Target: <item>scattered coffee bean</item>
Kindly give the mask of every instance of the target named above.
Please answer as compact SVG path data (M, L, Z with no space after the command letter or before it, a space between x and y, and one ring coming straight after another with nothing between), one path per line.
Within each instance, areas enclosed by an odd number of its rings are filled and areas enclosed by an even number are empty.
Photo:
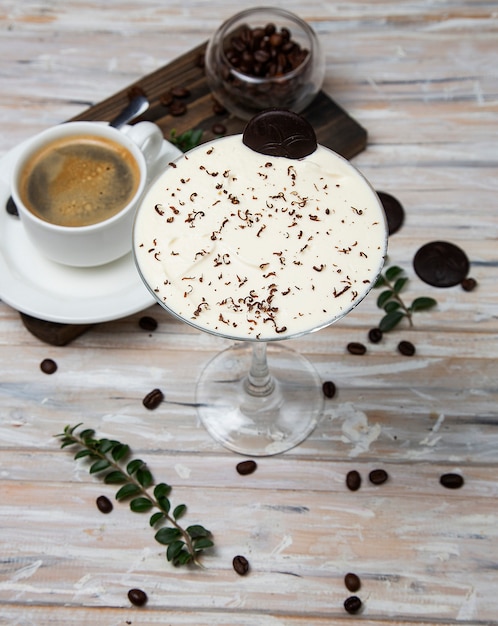
M190 91L188 88L179 86L171 89L171 94L176 98L186 98L190 96Z
M49 358L45 358L40 364L40 368L43 373L50 375L56 372L58 367L55 361Z
M167 92L163 93L160 97L159 101L162 106L168 107L173 103L174 99L174 97L170 90Z
M389 235L392 235L400 229L404 221L404 210L400 202L396 198L389 194L378 190L377 193L385 212Z
M237 472L241 475L248 475L252 473L257 469L257 465L255 461L253 460L247 460L245 461L239 462L236 467Z
M344 607L347 612L351 614L355 614L359 612L362 607L362 603L360 599L356 596L351 596L346 599L344 603Z
M357 491L360 487L362 481L361 476L358 471L352 470L347 473L346 480L346 484L349 490L353 491Z
M462 289L469 292L474 290L477 286L477 281L473 278L469 277L462 280L461 285Z
M152 410L156 409L161 403L164 399L164 393L159 389L154 389L145 396L143 400L143 404L147 409Z
M355 574L353 573L349 573L345 575L344 581L345 585L348 590L353 593L359 590L361 586L361 582L359 577Z
M231 67L246 75L257 77L265 77L269 78L284 75L295 70L301 65L308 55L309 51L293 40L289 29L285 28L278 30L274 24L268 24L264 27L243 27L237 34L231 32L230 43L225 51L225 55ZM222 68L223 74L227 74L227 68Z
M16 205L11 195L9 197L6 203L6 210L9 215L15 216L19 216L18 210Z
M469 270L469 261L464 251L452 243L441 241L434 241L426 244L419 249L414 257L413 264L414 269L418 277L429 285L442 288L449 287L459 284L465 279Z
M357 355L363 355L365 354L367 350L365 345L361 343L357 342L351 342L347 344L347 349L350 354Z
M185 103L183 102L174 100L168 108L169 113L174 117L178 117L184 115L187 111L187 107Z
M158 325L157 320L149 316L144 316L139 319L139 326L144 330L148 331L152 331L156 330Z
M130 101L139 96L147 97L146 93L144 89L138 85L135 85L130 88L127 93L127 96Z
M225 135L227 131L226 127L223 124L217 123L212 126L211 130L214 135L220 136Z
M112 503L106 496L102 495L103 496L99 496L96 500L96 504L99 511L105 514L106 514L110 513L113 509L113 505Z
M330 399L334 397L336 393L336 385L331 381L325 381L322 386L322 389L324 396Z
M457 489L461 488L464 484L464 478L460 474L452 473L447 473L440 476L440 484L446 488L451 489Z
M213 102L212 109L214 114L217 115L221 115L227 113L226 109L220 102L213 98Z
M233 558L233 568L236 572L238 574L242 576L246 575L249 570L249 561L243 556L239 555Z
M368 336L370 342L374 343L378 343L382 340L383 334L380 328L373 328L369 331Z
M388 480L388 475L386 471L382 469L375 469L377 470L372 470L369 474L369 479L372 483L376 485L380 485L384 483Z
M416 350L415 346L410 342L408 341L402 341L397 345L398 350L402 355L407 356L413 356L415 354Z
M129 600L133 605L137 606L141 606L145 605L148 599L147 595L144 591L140 589L135 588L128 591L128 596Z

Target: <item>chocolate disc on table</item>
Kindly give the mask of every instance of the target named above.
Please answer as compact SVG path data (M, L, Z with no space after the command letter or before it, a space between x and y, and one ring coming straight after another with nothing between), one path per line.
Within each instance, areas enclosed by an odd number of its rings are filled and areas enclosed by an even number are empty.
M393 196L385 192L377 191L377 194L385 211L389 235L391 235L400 229L404 221L404 210L400 202Z
M441 241L435 241L426 244L419 249L414 257L413 264L414 269L418 277L429 285L437 287L450 287L459 284L466 276L469 270L469 261L465 253L458 247L452 243Z
M248 122L243 134L243 143L254 151L265 155L295 159L303 158L314 152L317 147L316 135L312 126L303 118L297 114L287 109L267 109L257 114Z

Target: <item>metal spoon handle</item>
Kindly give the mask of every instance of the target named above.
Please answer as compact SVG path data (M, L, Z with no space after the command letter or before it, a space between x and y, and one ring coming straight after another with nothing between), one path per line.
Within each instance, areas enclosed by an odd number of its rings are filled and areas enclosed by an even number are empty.
M129 103L114 119L110 121L109 125L113 127L118 128L124 125L147 110L149 107L149 103L146 97L140 95L134 97Z

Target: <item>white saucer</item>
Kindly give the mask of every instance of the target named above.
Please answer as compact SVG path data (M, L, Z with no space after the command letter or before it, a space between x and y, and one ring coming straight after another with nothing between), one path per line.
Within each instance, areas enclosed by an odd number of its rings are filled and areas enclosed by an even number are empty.
M0 158L0 299L18 311L46 321L74 324L97 323L118 319L145 309L153 304L155 300L143 283L139 275L131 252L117 261L95 268L75 268L61 265L48 260L37 251L29 241L18 217L8 214L5 207L10 194L10 184L12 167L21 149L22 144ZM165 140L160 155L154 166L151 180L172 160L181 154L180 150Z

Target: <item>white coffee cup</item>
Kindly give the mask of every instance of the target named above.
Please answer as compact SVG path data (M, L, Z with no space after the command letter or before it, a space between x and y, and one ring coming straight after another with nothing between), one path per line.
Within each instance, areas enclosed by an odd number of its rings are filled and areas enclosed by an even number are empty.
M163 136L159 127L151 122L143 122L117 129L101 122L82 121L65 123L50 128L40 133L27 142L13 168L11 192L23 226L32 244L45 256L55 262L76 267L86 267L103 265L121 257L131 251L132 227L136 208L152 175L153 165L158 158L163 142ZM39 193L31 191L31 200L26 190L33 176L33 161L42 151L54 153L50 147L78 141L84 136L89 146L93 141L113 148L117 156L115 166L102 168L100 160L97 168L95 159L85 166L85 175L81 175L81 164L75 179L74 186L80 186L80 180L90 181L101 177L102 169L111 171L117 193L111 194L101 204L109 207L119 195L123 207L113 206L115 213L96 222L83 225L55 223L35 214L32 199L36 205ZM52 204L51 198L55 197L70 178L67 174L61 175L62 167L57 166L50 175L38 178L40 190L51 189L51 196L44 200L46 208ZM77 205L75 211L86 215L98 205L99 201L86 199ZM67 189L63 189L64 215L68 215L75 205ZM94 192L101 197L109 192L108 177L103 183L100 179L101 190ZM128 166L125 176L121 171L119 160L123 154ZM57 186L52 186L55 171L59 172ZM128 192L124 194L123 189L128 187L127 179L130 179ZM91 185L85 182L85 190Z

